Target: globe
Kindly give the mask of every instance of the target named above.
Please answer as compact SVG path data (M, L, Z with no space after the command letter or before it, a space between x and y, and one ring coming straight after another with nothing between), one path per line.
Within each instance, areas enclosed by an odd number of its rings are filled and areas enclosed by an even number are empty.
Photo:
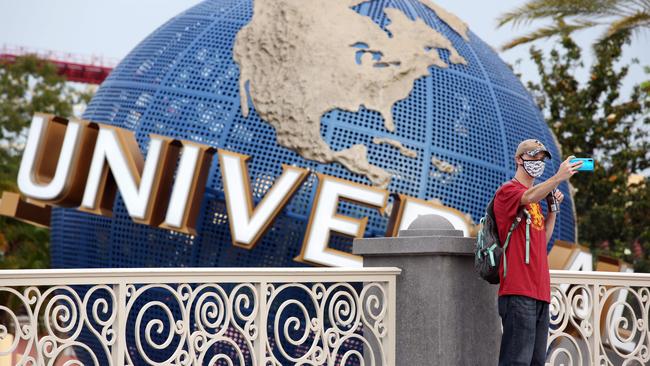
M83 116L89 120L133 130L141 149L146 154L150 133L192 141L251 156L248 167L254 202L259 202L282 171L282 164L289 164L358 183L379 186L391 191L453 207L478 222L497 187L515 173L514 150L521 140L534 137L544 143L553 156L541 180L545 180L556 171L562 159L552 135L529 93L510 69L491 48L454 16L426 0L312 1L316 6L301 6L294 0L207 0L173 18L149 35L116 67L94 96ZM253 250L232 246L218 158L213 160L194 236L133 223L119 194L111 218L92 215L68 208L55 208L52 215L52 266L57 268L200 266L205 267L304 266L292 259L299 254L319 179L312 173ZM389 217L374 209L344 201L337 206L340 215L369 218L364 236L384 236ZM574 206L568 199L558 217L553 239L575 240ZM332 234L329 246L351 252L351 238ZM559 188L569 198L568 185Z

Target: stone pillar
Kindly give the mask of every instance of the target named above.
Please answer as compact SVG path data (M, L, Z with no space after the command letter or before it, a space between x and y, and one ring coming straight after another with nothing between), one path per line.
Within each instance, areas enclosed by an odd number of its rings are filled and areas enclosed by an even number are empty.
M476 239L462 236L462 231L457 230L443 217L435 215L420 215L407 229L399 232L398 237L354 239L353 253L363 256L365 267L378 267L393 266L403 269L397 279L396 298L396 365L412 366L419 365L497 365L501 333L501 324L497 306L497 296L498 286L488 284L474 272L473 246Z

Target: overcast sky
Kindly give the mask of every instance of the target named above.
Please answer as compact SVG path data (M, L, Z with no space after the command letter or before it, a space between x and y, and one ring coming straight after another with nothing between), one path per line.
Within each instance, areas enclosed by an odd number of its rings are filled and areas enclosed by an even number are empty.
M146 36L168 19L182 11L200 2L199 0L16 0L0 0L0 45L21 46L117 59L121 59ZM438 4L457 15L468 23L472 31L496 49L516 33L522 34L527 29L495 28L497 15L524 3L524 0L436 0ZM513 65L520 58L522 62L518 68L526 79L535 78L536 71L528 55L528 46L522 46L501 54L502 58ZM650 65L650 35L646 32L635 39L634 45L625 50L626 61L637 57L643 65ZM635 65L631 70L624 87L623 95L628 95L632 85L645 77L641 66ZM587 46L599 35L600 31L582 31L577 38L581 45ZM543 41L536 45L547 50L553 46L553 41ZM590 56L592 52L586 48L585 53ZM587 72L579 73L584 79ZM592 62L588 57L587 64Z

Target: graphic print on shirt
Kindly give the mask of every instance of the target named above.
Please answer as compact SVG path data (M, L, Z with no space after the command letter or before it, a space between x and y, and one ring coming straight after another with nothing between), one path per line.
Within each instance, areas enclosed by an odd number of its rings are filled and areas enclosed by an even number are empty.
M542 230L544 227L544 220L541 209L540 205L537 203L531 203L528 210L531 216L531 225L534 229L538 230Z

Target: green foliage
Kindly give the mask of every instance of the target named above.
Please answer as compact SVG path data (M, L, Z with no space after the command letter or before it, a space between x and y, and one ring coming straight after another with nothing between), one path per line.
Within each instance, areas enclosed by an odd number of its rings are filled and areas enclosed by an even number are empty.
M499 27L509 24L516 26L529 23L538 20L553 20L556 25L542 27L524 36L517 37L504 45L502 49L509 49L519 45L541 39L559 35L568 30L572 32L576 30L600 26L606 26L606 30L597 43L606 43L608 38L631 33L639 32L650 28L650 0L528 0L525 4L500 16L497 20Z
M28 127L34 112L50 113L62 116L72 116L74 104L86 102L90 94L77 91L69 86L63 77L59 76L55 66L34 56L18 57L14 63L0 63L0 191L17 191L16 179ZM5 217L0 217L0 268L49 268L49 231Z
M594 157L597 162L594 173L581 172L570 180L575 190L574 199L577 210L579 241L598 251L605 249L609 254L635 263L638 270L650 270L647 254L632 258L634 241L646 244L645 253L650 247L650 183L647 178L639 184L629 184L631 174L639 174L650 167L650 113L650 86L647 81L637 85L628 99L622 100L619 91L622 81L628 73L628 66L617 67L620 61L622 48L629 40L629 32L621 32L594 46L595 62L590 68L590 79L584 84L575 79L575 71L583 67L581 50L567 32L562 33L558 46L552 50L546 58L542 51L531 47L531 56L537 66L541 82L528 84L545 116L548 124L557 138L563 156Z

